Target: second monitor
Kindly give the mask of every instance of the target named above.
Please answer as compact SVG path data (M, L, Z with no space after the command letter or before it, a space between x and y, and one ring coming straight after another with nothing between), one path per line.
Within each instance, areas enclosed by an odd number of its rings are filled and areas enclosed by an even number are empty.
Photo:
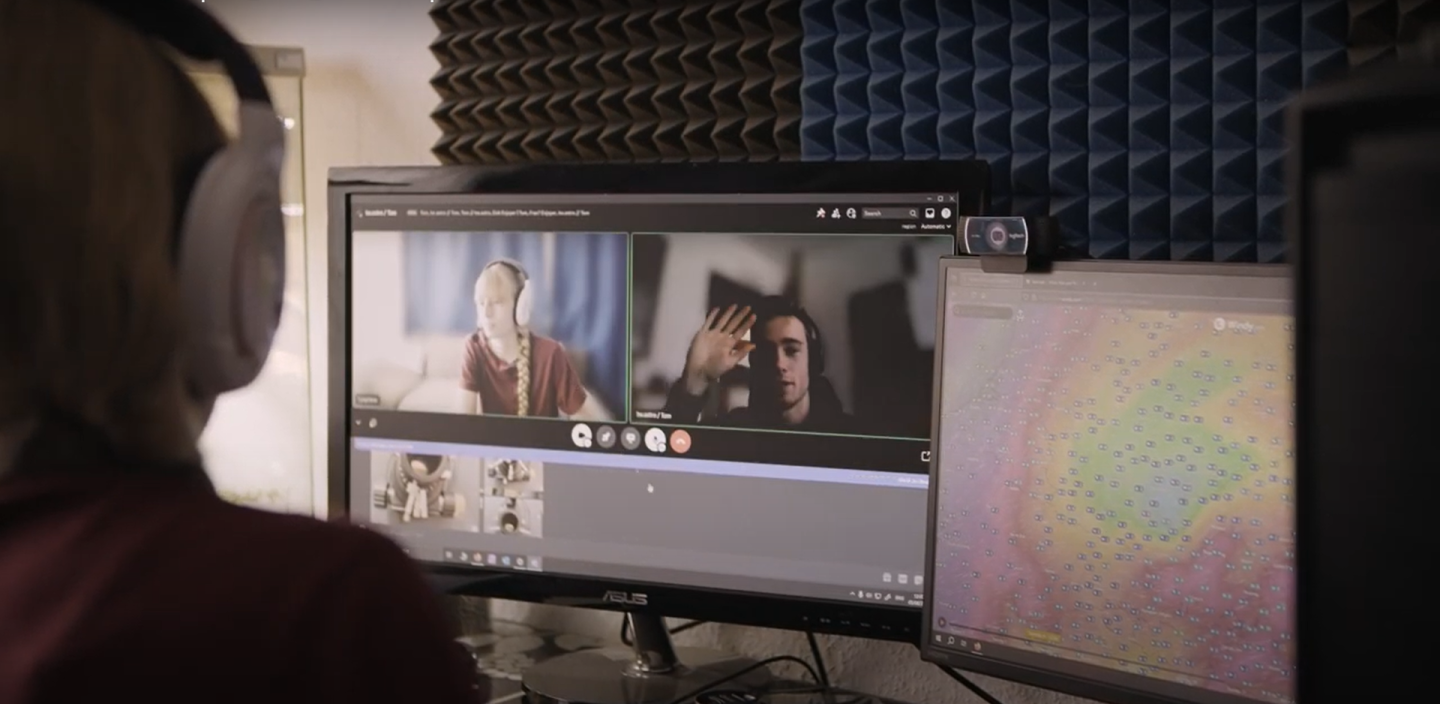
M965 258L946 260L933 471L926 657L943 663L1114 702L1291 702L1295 672L1294 375L1290 282L1281 266L1132 262L1062 262L1046 273L992 274Z

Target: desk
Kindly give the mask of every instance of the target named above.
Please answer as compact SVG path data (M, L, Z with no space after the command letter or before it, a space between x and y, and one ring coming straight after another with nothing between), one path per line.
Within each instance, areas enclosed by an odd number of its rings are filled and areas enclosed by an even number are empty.
M488 704L522 704L525 699L520 676L527 667L559 655L613 644L601 639L542 630L514 622L490 621L488 632L470 634L458 639L476 659L478 674L488 685L491 695ZM839 690L828 696L813 694L774 695L765 700L781 704L904 704L844 690ZM804 688L813 683L777 681L777 687Z
M606 644L603 640L570 634L540 630L523 624L491 620L488 632L470 634L458 639L476 658L478 675L489 684L491 694L490 703L519 702L523 697L521 674L527 667L547 659L575 651L600 647Z

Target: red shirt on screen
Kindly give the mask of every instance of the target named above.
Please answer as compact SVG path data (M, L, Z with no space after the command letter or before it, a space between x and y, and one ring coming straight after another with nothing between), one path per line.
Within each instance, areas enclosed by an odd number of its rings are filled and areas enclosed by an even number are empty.
M531 333L530 405L527 416L543 417L571 416L578 412L589 396L562 345L558 341ZM495 356L477 331L466 339L462 376L462 388L479 395L483 414L518 415L518 370L515 364L509 364Z
M472 666L451 636L437 599L404 553L388 539L365 530L239 507L222 501L203 480L67 470L0 477L0 703L31 704L129 699L168 702L424 702L451 703L485 701Z

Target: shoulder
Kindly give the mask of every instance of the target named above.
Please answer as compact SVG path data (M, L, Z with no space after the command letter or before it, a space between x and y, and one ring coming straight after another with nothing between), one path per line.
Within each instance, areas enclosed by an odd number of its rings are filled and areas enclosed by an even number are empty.
M467 358L474 358L479 356L485 348L478 331L472 333L465 338L464 347Z
M255 546L248 551L236 545L243 552L255 553L286 568L320 573L345 571L355 565L367 562L409 566L409 559L400 547L387 537L374 531L351 525L324 521L304 516L273 513L245 507L224 504L225 508L215 511L218 532Z
M425 589L418 567L399 545L381 533L356 526L328 522L301 516L276 514L237 506L218 512L215 522L198 521L191 536L182 538L191 548L177 548L176 553L190 556L192 563L210 561L194 552L198 549L225 557L225 564L207 578L212 589L227 593L242 583L267 599L282 622L299 623L309 618L326 619L321 613L366 608L399 596L422 594ZM235 583L214 582L216 576Z
M545 359L567 359L563 344L556 340L539 334L531 333L531 357L536 360Z

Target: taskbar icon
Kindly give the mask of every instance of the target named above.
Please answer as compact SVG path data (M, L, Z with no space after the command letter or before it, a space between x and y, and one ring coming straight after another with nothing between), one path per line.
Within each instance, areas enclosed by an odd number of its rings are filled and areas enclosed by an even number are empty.
M524 571L543 571L543 560L542 556L508 554L469 550L456 548L444 548L443 557L446 562L468 565L490 569L506 569Z

